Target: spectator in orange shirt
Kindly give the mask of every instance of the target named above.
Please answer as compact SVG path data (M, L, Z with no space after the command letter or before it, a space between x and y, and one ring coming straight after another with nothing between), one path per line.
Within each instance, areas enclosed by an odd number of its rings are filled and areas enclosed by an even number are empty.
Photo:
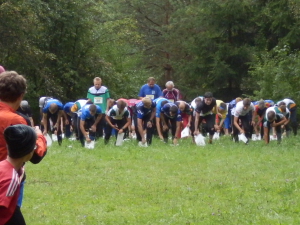
M27 85L26 84L26 79L21 75L14 71L8 71L0 73L0 136L0 161L7 159L7 144L4 138L4 130L11 125L22 124L28 125L25 119L21 116L16 113L16 111L19 107L22 100L26 92ZM41 134L38 134L38 137L36 143L37 146L32 157L30 161L35 164L40 162L46 154L47 150L46 141L45 137ZM22 202L22 193L20 197L18 204L20 207ZM22 182L21 187L21 193L23 189Z

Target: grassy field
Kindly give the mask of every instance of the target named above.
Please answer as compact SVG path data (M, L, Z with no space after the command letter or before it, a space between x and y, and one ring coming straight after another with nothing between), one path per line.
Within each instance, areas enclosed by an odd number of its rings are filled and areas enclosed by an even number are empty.
M250 142L248 146L242 143L237 144L230 141L227 136L222 139L204 147L193 146L190 140L180 140L180 145L176 147L164 144L158 140L154 140L153 146L146 148L138 147L136 141L129 141L120 147L115 147L112 139L108 146L103 146L103 139L96 143L96 148L92 150L81 148L78 142L66 140L60 148L55 142L49 149L47 155L41 163L37 165L26 163L27 179L22 210L27 224L32 225L39 224L43 225L80 224L162 224L265 224L300 224L300 210L299 175L300 171L299 156L299 137L285 138L280 146L274 141L267 146L262 142Z

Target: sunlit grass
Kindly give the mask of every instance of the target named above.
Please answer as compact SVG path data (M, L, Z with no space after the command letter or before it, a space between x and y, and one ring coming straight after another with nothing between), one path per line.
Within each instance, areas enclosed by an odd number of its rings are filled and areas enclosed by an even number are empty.
M193 146L190 140L181 140L180 145L173 147L156 140L151 147L145 148L138 147L135 141L126 142L120 147L115 147L112 140L106 147L101 139L96 145L96 149L92 150L81 148L79 143L66 140L60 148L55 142L49 150L47 155L39 165L26 164L27 180L22 211L28 224L160 224L299 224L300 199L299 190L299 149L298 136L283 140L282 145L272 142L267 146L262 142L252 142L248 145L233 143L227 136L222 139L204 147Z

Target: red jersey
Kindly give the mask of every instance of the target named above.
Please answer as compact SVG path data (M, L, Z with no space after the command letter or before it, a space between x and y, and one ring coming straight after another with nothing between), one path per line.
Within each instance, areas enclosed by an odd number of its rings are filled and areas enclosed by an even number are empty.
M20 191L20 183L21 177L25 170L21 169L17 172L11 163L6 160L0 162L0 217L0 225L5 224L12 216L16 208L19 195Z
M163 97L169 100L174 103L175 102L181 99L181 95L179 90L175 88L173 88L170 92L168 89L164 89L162 92Z

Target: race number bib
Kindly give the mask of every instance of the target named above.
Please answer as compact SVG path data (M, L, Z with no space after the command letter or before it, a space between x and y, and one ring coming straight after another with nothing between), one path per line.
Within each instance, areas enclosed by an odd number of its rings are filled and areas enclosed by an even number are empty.
M103 102L103 98L101 97L94 97L94 103L97 104L102 104Z
M145 96L151 98L149 99L154 99L154 95L147 95Z

